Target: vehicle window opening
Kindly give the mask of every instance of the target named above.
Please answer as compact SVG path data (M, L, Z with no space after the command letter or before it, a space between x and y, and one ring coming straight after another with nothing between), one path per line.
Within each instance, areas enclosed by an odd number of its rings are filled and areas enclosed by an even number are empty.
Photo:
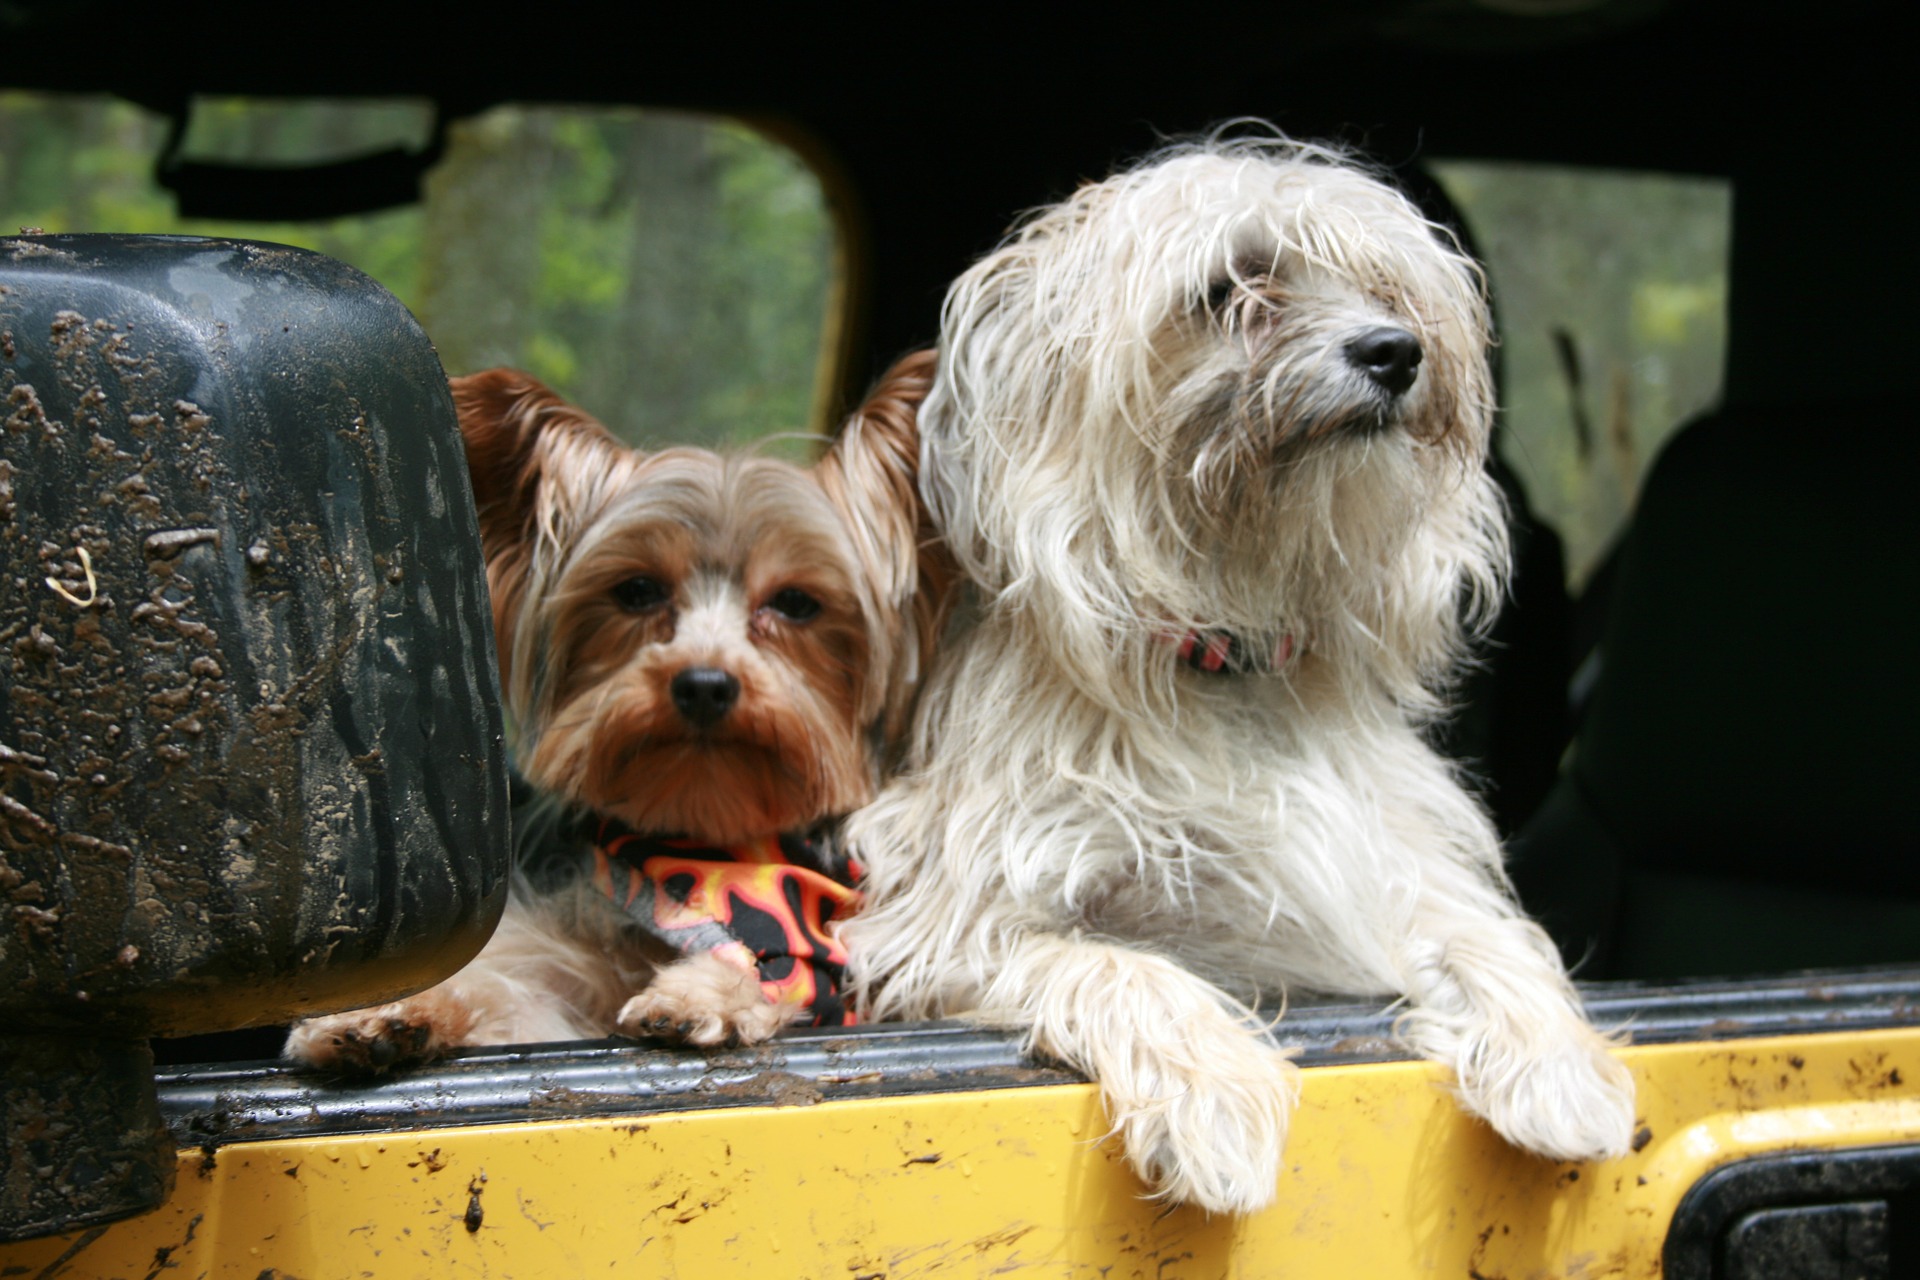
M1721 399L1727 343L1727 287L1733 204L1731 182L1719 178L1442 159L1428 166L1471 223L1487 268L1499 321L1503 392L1500 447L1505 461L1518 473L1533 509L1566 541L1568 584L1577 594L1599 573L1663 440Z
M341 258L381 282L416 314L452 374L505 364L525 369L592 412L631 444L740 444L822 429L838 393L844 248L821 180L795 150L733 119L626 107L507 104L447 123L445 154L425 175L420 202L372 213L302 222L181 217L154 173L174 123L160 113L109 96L0 92L0 226L51 232L110 231L243 237L297 245ZM175 159L184 164L291 166L337 163L391 149L414 154L434 145L436 108L422 99L257 99L198 96L187 109Z

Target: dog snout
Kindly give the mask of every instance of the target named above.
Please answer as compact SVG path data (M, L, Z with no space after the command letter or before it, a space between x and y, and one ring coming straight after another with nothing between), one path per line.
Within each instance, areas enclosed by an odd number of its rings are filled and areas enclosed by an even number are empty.
M1393 326L1378 326L1349 339L1344 348L1345 356L1352 365L1391 395L1397 397L1405 393L1414 383L1423 357L1421 345L1412 333Z
M670 681L670 693L675 706L686 720L697 728L706 729L722 720L738 700L741 683L728 671L709 667L693 667L678 672Z

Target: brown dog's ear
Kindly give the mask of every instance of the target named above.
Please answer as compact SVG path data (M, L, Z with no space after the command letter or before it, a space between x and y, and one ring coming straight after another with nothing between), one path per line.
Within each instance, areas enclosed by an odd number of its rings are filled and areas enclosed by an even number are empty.
M503 686L510 690L516 624L542 536L565 540L590 491L607 475L615 458L627 454L601 424L531 376L512 369L494 369L449 380L463 438L489 580Z
M919 453L918 411L933 383L936 353L930 349L908 354L890 368L844 425L815 470L823 489L846 521L881 614L871 655L876 676L866 695L863 713L892 742L904 731L906 714L944 624L957 573L932 525L918 487Z
M601 424L530 375L516 370L501 368L450 379L484 543L490 560L496 551L523 540L534 521L540 481L578 449L619 448Z

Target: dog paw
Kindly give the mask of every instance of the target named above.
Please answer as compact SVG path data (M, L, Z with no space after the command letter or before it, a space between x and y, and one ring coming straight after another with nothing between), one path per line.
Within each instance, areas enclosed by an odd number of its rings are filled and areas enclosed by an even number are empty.
M1515 1062L1508 1071L1479 1080L1472 1090L1463 1091L1469 1108L1480 1114L1508 1141L1521 1148L1558 1161L1596 1161L1621 1157L1630 1150L1636 1123L1634 1081L1625 1065L1609 1053L1604 1039L1593 1034L1548 1053Z
M709 953L684 959L660 969L646 988L627 1002L616 1017L619 1031L635 1037L667 1037L695 1045L752 1044L766 1040L804 1011L800 1007L769 1000L755 976Z
M1245 1214L1261 1210L1274 1202L1289 1119L1298 1094L1298 1070L1281 1052L1235 1024L1203 1046L1198 1036L1176 1056L1160 1064L1141 1062L1149 1071L1133 1073L1135 1083L1151 1078L1151 1092L1123 1096L1109 1084L1106 1093L1109 1108L1132 1165L1158 1198L1195 1204L1213 1213Z
M431 992L382 1006L306 1020L294 1027L283 1051L284 1057L320 1069L367 1075L431 1061L465 1042L476 1016L463 1000L449 992Z

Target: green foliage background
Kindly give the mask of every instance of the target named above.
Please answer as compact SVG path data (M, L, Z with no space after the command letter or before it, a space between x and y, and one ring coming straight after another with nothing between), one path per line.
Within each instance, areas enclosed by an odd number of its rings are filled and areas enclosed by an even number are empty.
M1631 512L1645 472L1668 435L1719 400L1723 383L1732 203L1730 183L1714 179L1503 164L1448 162L1432 166L1470 224L1486 261L1499 329L1503 397L1499 447L1524 484L1532 506L1566 541L1570 576L1577 586L1597 566ZM1573 352L1579 385L1570 379L1558 347Z
M308 247L349 262L379 281L407 304L433 339L450 374L510 364L540 376L633 444L728 444L817 429L815 403L836 262L834 232L819 182L797 156L760 135L726 120L623 108L502 107L453 124L446 155L429 175L420 205L316 224L182 220L151 174L165 139L166 120L131 104L104 97L0 92L0 227L234 236ZM242 162L313 162L423 141L432 124L425 104L198 100L183 149L192 158Z

